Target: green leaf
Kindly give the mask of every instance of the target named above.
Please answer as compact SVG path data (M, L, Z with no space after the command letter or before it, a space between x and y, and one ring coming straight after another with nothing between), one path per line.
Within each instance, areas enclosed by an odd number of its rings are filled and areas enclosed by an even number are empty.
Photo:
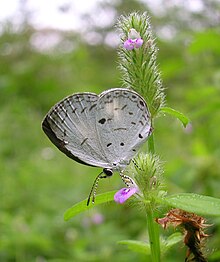
M178 243L183 241L183 234L182 234L179 232L175 232L166 239L161 239L160 246L162 254L165 255L169 249Z
M144 253L146 255L150 255L151 253L150 245L147 243L142 241L126 240L122 240L124 241L119 241L118 244L122 244L127 246L127 248L135 252L142 253Z
M184 127L186 127L189 122L189 118L187 118L184 114L169 107L161 107L160 111L163 111L161 112L166 113L170 115L175 117L181 121Z
M181 241L183 241L183 235L179 232L175 232L177 233L174 233L167 238L165 242L165 248L164 246L165 251L166 251L176 244L180 242Z
M94 207L103 203L104 203L115 200L114 199L114 194L118 191L112 191L97 195L95 199L95 203L93 205L91 202L89 206L87 206L87 199L84 200L74 205L70 208L64 213L64 220L67 221L71 218L77 215L78 214L90 209Z
M164 200L166 203L173 207L179 208L189 212L192 212L197 214L213 216L220 216L220 199L208 196L200 195L192 193L182 193L180 194L176 194L169 196L167 196Z

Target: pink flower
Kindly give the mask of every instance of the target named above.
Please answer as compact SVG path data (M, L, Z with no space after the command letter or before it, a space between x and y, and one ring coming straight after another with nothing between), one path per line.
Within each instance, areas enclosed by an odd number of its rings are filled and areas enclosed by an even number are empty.
M143 40L140 38L136 39L132 40L134 39L129 39L124 42L124 48L128 50L132 50L132 49L141 47L143 43Z
M136 30L132 28L132 30L131 28L128 34L128 38L124 43L124 48L128 50L131 50L135 48L140 48L143 44L143 40L140 35Z
M123 188L118 191L114 196L115 203L116 202L120 204L122 204L129 198L134 194L138 192L138 188L136 185L135 187Z

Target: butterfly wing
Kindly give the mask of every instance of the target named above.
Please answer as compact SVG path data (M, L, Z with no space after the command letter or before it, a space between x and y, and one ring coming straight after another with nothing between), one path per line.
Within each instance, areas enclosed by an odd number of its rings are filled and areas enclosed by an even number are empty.
M130 162L130 161L137 152L140 147L146 140L152 131L150 114L146 104L143 98L135 92L124 88L118 88L116 89L111 89L101 94L97 105L96 124L97 133L99 137L105 157L109 163L123 167Z
M96 109L99 98L96 94L90 93L80 93L69 96L58 103L53 107L51 109L43 120L42 127L44 131L49 138L61 151L74 160L83 164L94 166L99 166L105 168L109 167L102 151L97 134L95 122L96 120Z

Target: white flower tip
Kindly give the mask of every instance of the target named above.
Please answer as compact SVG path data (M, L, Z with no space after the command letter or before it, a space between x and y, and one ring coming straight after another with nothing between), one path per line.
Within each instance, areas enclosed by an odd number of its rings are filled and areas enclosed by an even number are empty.
M134 39L141 38L140 33L138 32L133 28L132 27L129 31L128 35L128 39Z

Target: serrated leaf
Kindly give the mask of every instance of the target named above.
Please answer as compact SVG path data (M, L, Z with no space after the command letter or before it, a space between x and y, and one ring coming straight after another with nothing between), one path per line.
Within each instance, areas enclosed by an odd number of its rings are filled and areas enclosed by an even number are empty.
M70 208L64 213L64 220L66 221L80 213L81 213L94 207L103 203L109 202L114 200L114 194L118 191L111 191L101 194L97 195L95 199L95 203L90 203L89 207L88 205L87 207L87 199L84 200L74 205Z
M174 108L167 107L163 107L159 110L162 111L164 113L166 113L170 115L175 117L181 121L184 127L186 127L189 122L189 118L188 118L182 113L178 111L173 109Z
M126 240L122 240L124 241L119 241L118 244L122 244L127 246L127 248L135 252L144 253L146 255L150 255L151 253L150 245L147 243L142 241Z
M176 194L168 196L163 200L170 205L170 206L182 209L186 211L191 212L198 214L204 215L215 216L220 216L220 199L208 196L200 195L192 193L183 193L179 194Z

